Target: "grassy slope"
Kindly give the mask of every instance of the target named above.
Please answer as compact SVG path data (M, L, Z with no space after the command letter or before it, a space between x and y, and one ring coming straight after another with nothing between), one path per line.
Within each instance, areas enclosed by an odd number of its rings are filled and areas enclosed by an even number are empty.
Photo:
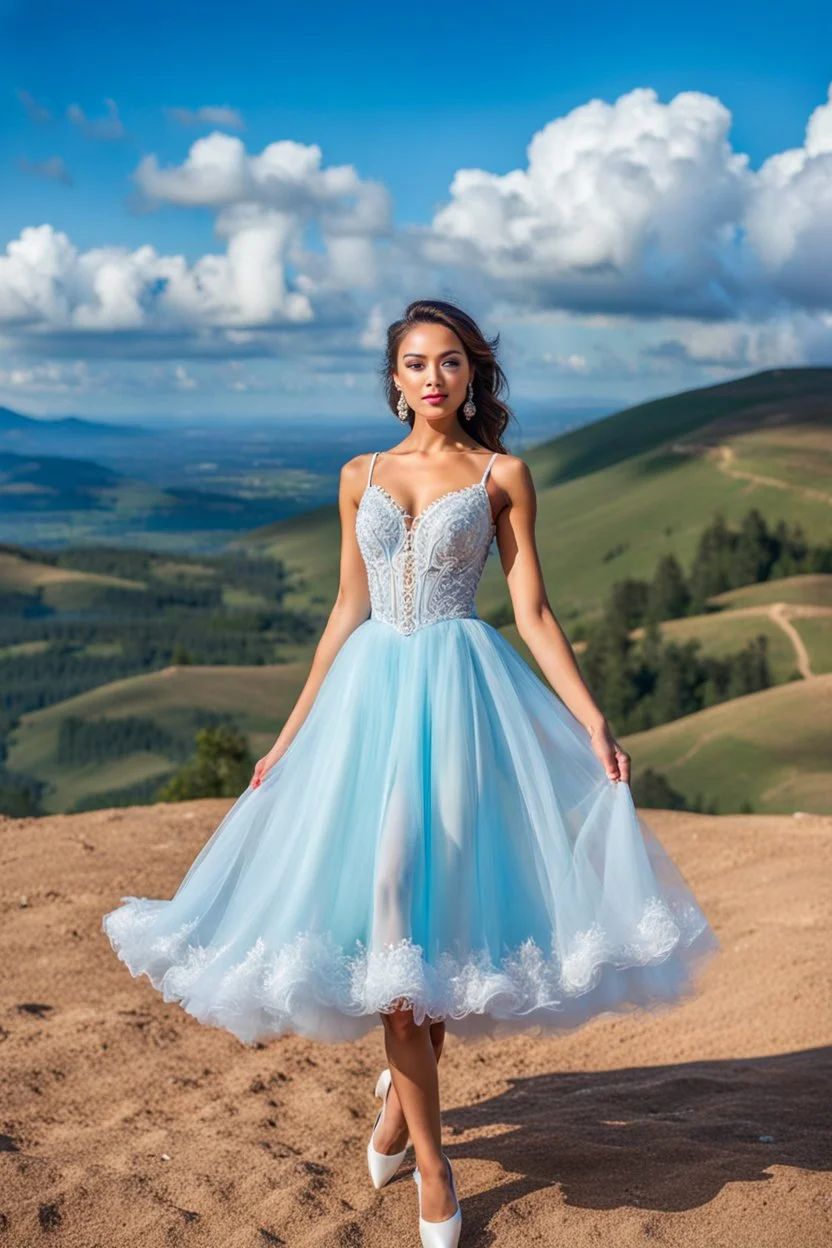
M832 432L826 412L832 409L832 369L783 370L639 405L533 448L524 454L535 480L538 502L537 540L550 599L565 627L572 618L595 614L612 583L626 576L650 577L661 554L672 551L686 566L691 560L701 530L719 507L733 523L756 505L771 524L782 518L802 523L815 540L832 539L832 494L806 492L791 480L801 465L807 472L832 450ZM337 588L341 528L336 504L332 504L248 534L234 543L281 556L300 578L297 602L331 604ZM484 617L509 603L504 574L492 553L478 593L477 608ZM792 409L795 419L768 431L777 444L784 479L776 479L777 460L760 460L760 422L782 419ZM743 468L746 442L771 481L755 482L729 473ZM729 440L734 457L729 464L706 448ZM796 448L793 458L785 455L790 438Z
M689 564L701 529L718 506L734 522L754 505L773 523L782 516L801 522L814 540L832 538L832 508L813 478L808 491L797 471L820 461L832 442L824 411L832 396L832 370L789 370L644 404L553 440L526 453L538 489L538 544L550 599L567 632L570 620L596 612L612 582L627 575L650 577L659 555L669 550ZM169 725L179 709L195 706L232 710L252 736L254 750L265 749L288 714L305 678L311 651L294 650L292 663L273 668L184 668L119 682L26 717L11 751L10 766L50 775L57 723L65 714L153 714ZM327 607L337 587L340 534L337 506L330 504L250 534L232 544L276 553L296 570L295 602ZM701 618L697 627L706 654L737 649L748 636L763 630L769 638L777 678L789 676L794 657L782 630L762 617L731 613ZM760 608L774 601L832 606L832 577L796 578L721 595L725 607ZM54 775L59 788L51 808L60 809L79 792L112 788L137 778L130 759L89 775ZM701 730L705 717L729 711L725 705L638 736L638 763L646 766L654 749L664 758L663 733ZM477 610L485 617L508 602L505 578L493 549L477 598ZM827 620L802 618L794 624L807 643L816 673L830 669ZM540 675L537 665L511 624L500 630ZM818 706L813 694L794 692L815 681L784 687L789 697L804 697L810 714ZM778 459L761 447L760 427L773 419L768 445L776 443ZM728 473L749 470L770 478L784 464L781 479L758 482ZM810 809L816 778L810 761L804 804ZM690 634L690 620L664 626L679 637ZM731 461L707 448L728 441L732 451ZM716 781L698 785L707 796L723 792ZM798 421L783 427L781 414L789 409ZM763 773L769 765L765 751L755 754ZM147 768L160 766L160 760L144 758ZM740 715L744 699L729 705ZM792 777L792 793L799 791L798 777ZM615 547L621 548L614 558L603 558ZM730 725L730 717L712 722Z
M112 789L168 770L172 763L157 755L142 754L87 767L57 766L54 762L60 721L71 714L86 718L140 716L156 719L160 725L173 730L193 708L232 712L248 735L256 757L269 748L295 702L309 671L305 661L272 666L171 667L158 672L116 681L39 711L26 713L11 738L8 768L28 772L50 780L57 790L44 803L51 813L63 810L80 795Z
M745 798L751 801L755 811L774 813L798 809L827 814L832 808L829 762L829 725L832 720L832 676L825 675L812 680L797 681L724 703L646 732L621 738L631 756L635 773L650 765L664 773L672 784L692 801L698 793L718 801L720 810L738 810Z

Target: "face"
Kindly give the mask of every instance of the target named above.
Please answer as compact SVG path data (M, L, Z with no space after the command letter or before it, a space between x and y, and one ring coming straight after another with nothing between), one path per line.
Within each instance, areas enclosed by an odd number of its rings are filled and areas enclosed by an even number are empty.
M456 413L467 398L467 387L472 371L460 339L450 328L439 324L416 324L403 339L398 352L397 370L393 375L413 411L428 420ZM427 397L434 394L443 396L436 402L430 402Z

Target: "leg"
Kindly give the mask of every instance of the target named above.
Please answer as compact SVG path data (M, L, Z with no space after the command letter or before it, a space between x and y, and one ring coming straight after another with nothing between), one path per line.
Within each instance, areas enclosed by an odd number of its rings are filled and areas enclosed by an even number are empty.
M453 1215L455 1207L448 1171L441 1154L441 1131L437 1057L428 1019L421 1026L414 1023L412 1009L400 1008L389 1014L383 1014L385 1045L393 1085L413 1143L422 1180L422 1213L426 1220L440 1221ZM440 1050L445 1027L441 1025L441 1035L437 1029Z
M393 1082L388 1093L384 1115L376 1130L374 1138L374 1146L377 1151L389 1155L404 1149L409 1130L396 1090L395 1082ZM437 1021L429 1025L430 1039L437 1063L441 1057L445 1036L445 1021Z

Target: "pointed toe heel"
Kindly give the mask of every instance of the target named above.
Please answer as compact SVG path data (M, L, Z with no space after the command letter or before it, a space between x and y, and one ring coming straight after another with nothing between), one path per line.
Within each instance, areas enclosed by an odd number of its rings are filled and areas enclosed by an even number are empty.
M457 1207L451 1217L438 1222L425 1220L421 1213L421 1176L417 1166L413 1172L413 1178L416 1183L419 1196L419 1229L422 1248L457 1248L461 1234L462 1220L462 1213L459 1205L452 1166L449 1159L443 1154L449 1172L452 1190Z
M367 1159L369 1172L374 1186L378 1189L384 1186L393 1178L405 1156L409 1143L409 1137L403 1150L394 1154L382 1154L375 1150L373 1143L376 1129L384 1113L392 1080L389 1069L385 1068L381 1073L375 1088L375 1095L382 1100L382 1106L376 1118L367 1148Z

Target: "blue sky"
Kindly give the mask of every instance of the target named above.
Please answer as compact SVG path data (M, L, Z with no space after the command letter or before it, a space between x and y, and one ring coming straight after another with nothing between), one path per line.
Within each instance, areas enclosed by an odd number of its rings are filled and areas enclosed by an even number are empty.
M830 6L800 0L787 8L728 4L670 9L666 4L553 9L538 5L304 6L126 3L0 2L0 165L0 401L26 412L124 417L162 410L174 414L368 414L382 410L375 372L383 328L413 296L458 297L490 333L499 329L516 402L627 401L780 364L832 363L832 136Z

